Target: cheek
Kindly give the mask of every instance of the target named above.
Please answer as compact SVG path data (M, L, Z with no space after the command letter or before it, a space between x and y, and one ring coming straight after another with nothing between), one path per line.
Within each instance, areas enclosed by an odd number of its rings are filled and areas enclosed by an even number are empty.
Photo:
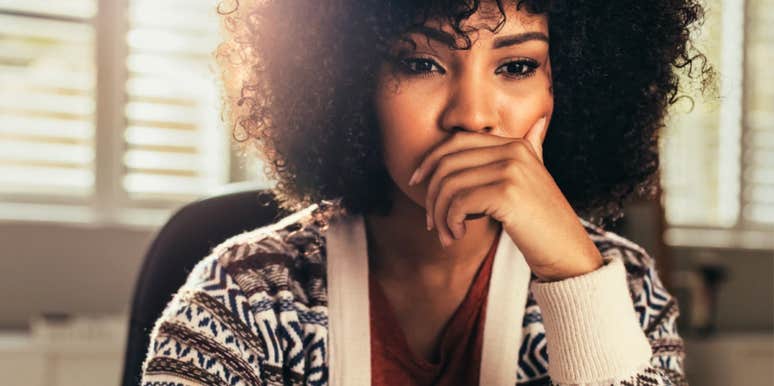
M554 102L550 81L546 78L544 79L536 79L536 82L528 88L517 94L509 95L505 95L507 100L502 105L506 107L502 113L503 127L507 131L504 135L510 137L517 138L521 138L525 136L534 123L544 115L548 116L549 122L553 112Z
M385 93L379 92L376 99L376 109L382 141L385 166L398 186L406 187L409 179L414 170L418 166L425 151L435 143L439 134L434 128L434 109L427 104L416 104L417 99L409 91L396 93L389 91Z
M521 97L516 100L510 100L507 104L508 108L503 113L504 129L508 131L503 136L514 138L523 138L534 124L545 114L550 122L554 109L554 99L547 88L540 93L535 93L528 96Z
M548 113L549 123L554 109L554 96L553 79L551 63L550 58L548 58L545 72L544 87L547 93L546 98L549 99L545 102Z

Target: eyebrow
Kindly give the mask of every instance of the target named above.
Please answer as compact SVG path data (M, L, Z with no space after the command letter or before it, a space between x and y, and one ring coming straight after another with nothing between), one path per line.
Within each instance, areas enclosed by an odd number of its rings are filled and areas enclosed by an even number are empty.
M492 48L496 49L516 45L532 40L544 41L544 42L548 43L549 39L547 35L541 32L535 31L529 31L495 38ZM456 38L448 32L423 25L424 26L416 26L407 30L408 34L413 32L423 34L429 38L445 44L449 46L453 46Z

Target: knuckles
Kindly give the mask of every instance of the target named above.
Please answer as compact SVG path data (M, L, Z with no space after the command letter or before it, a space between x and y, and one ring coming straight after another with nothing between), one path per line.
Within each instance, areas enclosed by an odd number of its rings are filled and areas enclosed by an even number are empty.
M503 172L510 176L523 176L525 173L525 166L524 162L518 159L509 159L504 161L501 165Z
M499 184L498 188L498 192L501 197L516 197L518 196L516 191L518 186L514 186L516 185L510 181L504 181L503 183Z
M438 161L437 163L436 172L434 173L438 174L440 172L445 172L449 166L450 160L450 154L446 154L442 156L441 156Z
M514 141L509 143L509 147L510 147L513 155L521 157L530 156L534 153L531 145L528 140L523 138L519 138Z

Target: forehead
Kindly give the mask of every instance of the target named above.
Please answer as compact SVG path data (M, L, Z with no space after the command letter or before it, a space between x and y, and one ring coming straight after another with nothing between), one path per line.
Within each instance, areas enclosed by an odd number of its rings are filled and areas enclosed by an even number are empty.
M515 2L504 2L502 12L497 6L495 2L481 2L476 12L460 22L459 30L470 38L471 44L475 45L479 40L488 41L504 35L519 34L530 32L540 33L547 37L548 33L548 17L544 14L530 14L524 6L517 9ZM440 42L449 43L455 41L459 44L463 39L459 32L454 31L450 17L430 17L421 25L407 31L407 35L415 35L428 37ZM412 40L416 42L424 41L426 39ZM437 44L427 40L431 44Z

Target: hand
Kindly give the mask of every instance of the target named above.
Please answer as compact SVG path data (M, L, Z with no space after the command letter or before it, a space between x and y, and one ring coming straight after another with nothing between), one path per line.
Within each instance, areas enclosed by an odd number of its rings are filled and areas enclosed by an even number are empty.
M428 231L436 225L441 243L445 248L455 239L462 239L466 233L465 220L476 216L487 215L502 223L503 227L522 252L533 273L545 280L559 280L592 271L602 266L602 258L568 202L543 164L542 144L545 137L547 120L545 116L536 122L523 138L509 138L474 132L457 132L432 150L421 162L409 184L414 186L430 174L425 206L428 218Z

